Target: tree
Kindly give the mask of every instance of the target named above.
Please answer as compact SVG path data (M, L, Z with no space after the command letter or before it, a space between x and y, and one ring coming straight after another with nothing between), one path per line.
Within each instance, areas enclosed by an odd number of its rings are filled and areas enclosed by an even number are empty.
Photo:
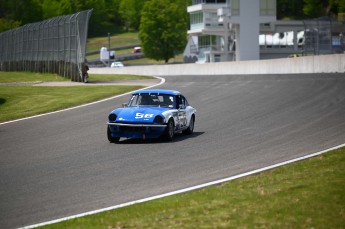
M304 2L300 0L277 0L277 19L280 20L285 19L296 20L300 20L304 18L305 16L303 12L303 8Z
M345 1L343 0L304 0L304 5L303 10L304 14L312 18L324 16L335 16L339 13L343 12L345 8Z
M42 10L40 6L40 4L38 0L15 0L17 1L9 0L2 0L0 1L0 5L2 9L0 11L2 15L0 15L0 17L4 17L8 20L12 20L21 22L22 25L27 23L36 22L42 19Z
M119 0L109 0L105 2L106 4L107 16L110 23L117 26L121 26L123 25L121 17L119 13L119 9L120 3L123 1Z
M129 28L133 28L133 29L138 31L139 30L141 15L142 10L144 5L147 0L122 0L119 7L119 13L126 27L127 32Z
M0 33L5 31L8 30L19 27L21 23L20 22L20 21L9 20L7 19L0 18Z
M338 0L339 8L338 9L339 13L345 13L345 0Z
M56 0L43 0L42 7L43 15L43 19L46 19L61 15L60 8L60 1Z
M108 20L107 15L107 11L105 5L105 1L103 0L73 0L76 13L77 12L86 10L91 9L93 9L92 15L90 19L89 26L89 35L94 36L104 33L103 28L108 26L110 22Z
M182 52L187 42L187 33L188 27L187 14L184 1L182 0L152 0L145 3L142 13L139 35L142 47L146 57L156 60L164 60L166 63L177 54Z

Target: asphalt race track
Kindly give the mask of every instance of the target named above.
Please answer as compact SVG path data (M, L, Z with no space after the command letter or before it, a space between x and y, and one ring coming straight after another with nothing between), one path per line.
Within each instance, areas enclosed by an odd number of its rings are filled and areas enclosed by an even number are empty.
M177 135L173 142L130 140L123 139L119 144L111 144L106 140L106 125L108 113L128 100L127 96L80 108L17 122L0 125L0 228L12 228L34 224L94 210L144 198L201 184L242 173L330 148L345 143L345 74L305 74L301 75L205 76L166 76L166 83L159 87L179 90L186 96L190 104L197 109L195 132L192 136Z

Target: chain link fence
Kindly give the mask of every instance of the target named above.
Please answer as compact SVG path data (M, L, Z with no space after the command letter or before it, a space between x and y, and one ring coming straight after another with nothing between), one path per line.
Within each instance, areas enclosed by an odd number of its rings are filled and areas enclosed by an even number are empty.
M0 33L0 71L27 71L47 73L56 73L77 82L81 82L84 80L83 75L85 64L85 51L87 39L88 25L92 10L86 10L70 15L56 17L36 23L27 24L21 27Z
M333 19L329 17L322 17L320 18L312 19L303 21L305 28L305 36L304 51L304 55L316 55L338 53L344 53L345 49L345 45L343 35L345 35L345 25L344 21L338 21Z

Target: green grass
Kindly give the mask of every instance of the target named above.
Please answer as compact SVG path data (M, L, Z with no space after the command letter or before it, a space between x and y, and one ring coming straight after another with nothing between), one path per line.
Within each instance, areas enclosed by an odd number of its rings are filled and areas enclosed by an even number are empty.
M67 79L56 74L48 74L29 72L4 72L0 71L0 83L37 83L41 82L58 81L69 81L69 79Z
M49 225L43 228L152 228L258 228L345 228L345 147L314 158L291 164L258 174L250 176L219 185L183 194L172 196L93 215L62 222L57 224Z
M128 33L123 33L115 35L110 36L110 44L111 48L116 48L126 46L133 45L133 47L138 44L140 44L140 40L138 36L138 32L126 32ZM107 47L108 49L108 37L98 37L96 38L92 38L88 39L87 43L86 52L97 51L98 51L103 47Z
M128 54L132 53L133 49L132 47L131 49L127 49L115 51L115 55L118 56L116 55ZM87 58L87 60L98 59L100 58L100 54L99 52L97 53L92 55L88 55Z
M141 59L136 59L123 61L123 63L125 66L128 65L134 65L147 64L154 65L165 64L163 60L159 61L153 60L154 59L143 58L139 58ZM177 55L175 58L169 59L169 60L168 64L177 63L183 63L183 54L179 54L181 55Z
M86 103L95 101L142 88L141 86L92 86L92 90L90 90L90 86L85 86L82 82L79 86L58 87L32 86L0 86L0 122L12 120L49 112L63 109ZM22 83L35 84L40 82L55 81L66 81L67 79L54 74L46 74L26 72L0 72L0 83ZM151 79L153 77L128 75L99 75L93 74L89 76L91 81L135 80Z
M138 32L126 32L128 33L123 33L111 36L110 41L111 48L116 48L126 46L135 46L141 43L138 36ZM87 46L87 52L95 51L99 51L103 47L108 47L108 37L99 37L93 38L88 39ZM153 64L164 64L164 61L156 61L151 59L145 58L138 59L130 60L123 61L124 65ZM169 63L183 63L183 54L179 54L174 58L169 60ZM133 49L126 49L122 50L116 51L116 55L132 53ZM91 59L99 59L99 53L85 57L90 60Z
M90 102L113 96L142 88L139 86L70 86L65 87L61 86L60 87L42 86L15 86L11 87L7 86L0 86L0 122L21 118L63 109Z
M91 82L94 81L109 81L126 80L142 80L153 79L153 77L147 76L129 75L121 75L103 74L90 74L89 79Z

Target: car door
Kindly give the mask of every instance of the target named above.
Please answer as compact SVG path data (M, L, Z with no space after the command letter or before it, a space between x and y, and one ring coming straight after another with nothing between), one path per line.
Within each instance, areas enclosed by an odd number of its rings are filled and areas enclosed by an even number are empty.
M177 129L183 129L185 128L187 124L186 111L186 101L184 97L180 95L176 97L177 104L178 116L176 125Z

